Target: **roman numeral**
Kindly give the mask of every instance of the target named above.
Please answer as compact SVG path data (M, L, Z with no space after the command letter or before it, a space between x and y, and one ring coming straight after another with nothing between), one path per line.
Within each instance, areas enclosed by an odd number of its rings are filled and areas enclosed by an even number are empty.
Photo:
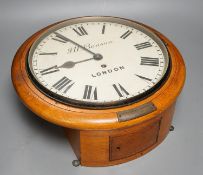
M142 43L134 45L135 46L137 50L144 49L152 46L150 42L146 42Z
M123 86L118 83L118 85L114 84L113 83L113 87L116 91L119 96L122 97L129 95L130 94L126 91L128 90L125 90Z
M55 33L54 31L55 37L51 39L62 43L67 43L68 42L66 38L62 35L56 32Z
M76 29L73 28L73 32L74 30L79 36L88 35L88 34L82 25L81 27L79 27Z
M130 30L126 31L122 36L121 34L120 38L125 39L132 33L132 31L128 31Z
M74 82L68 78L64 76L63 78L62 78L58 81L51 87L53 87L58 90L59 90L59 91L63 89L64 90L63 93L65 93L73 86Z
M85 85L84 96L83 94L83 99L92 99L97 100L98 99L97 96L97 88L89 85Z
M140 65L153 66L159 66L159 58L144 57L143 57L141 57L141 61Z
M105 32L105 25L103 25L102 30L102 34L106 33Z
M51 53L41 52L43 53L39 53L39 55L57 55L57 52L49 52Z
M52 73L59 71L58 67L57 66L57 65L50 67L45 69L41 71L40 70L41 75L44 75Z
M135 74L136 76L144 80L151 81L152 79L139 75Z

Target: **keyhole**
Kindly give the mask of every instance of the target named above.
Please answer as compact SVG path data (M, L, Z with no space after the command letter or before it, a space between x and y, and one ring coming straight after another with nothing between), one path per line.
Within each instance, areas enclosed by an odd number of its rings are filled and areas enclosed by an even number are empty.
M115 148L119 151L120 151L120 147L118 146Z
M102 64L101 66L102 68L106 68L108 66L106 64Z

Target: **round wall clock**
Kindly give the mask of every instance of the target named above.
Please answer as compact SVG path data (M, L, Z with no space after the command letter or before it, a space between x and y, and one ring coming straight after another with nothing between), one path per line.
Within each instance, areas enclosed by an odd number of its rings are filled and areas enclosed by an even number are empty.
M32 35L19 49L14 58L12 66L12 80L17 93L25 105L38 116L48 121L58 125L64 127L66 135L78 159L72 163L76 166L80 164L86 166L105 166L119 164L136 158L150 151L163 141L170 129L176 100L183 86L185 78L185 68L183 60L180 54L176 48L167 38L157 31L143 24L130 20L114 17L102 17L83 17L66 20L49 26Z

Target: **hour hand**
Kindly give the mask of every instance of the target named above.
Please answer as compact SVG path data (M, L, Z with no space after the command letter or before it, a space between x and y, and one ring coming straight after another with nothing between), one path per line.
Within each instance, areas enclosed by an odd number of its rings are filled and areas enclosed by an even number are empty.
M76 62L70 61L65 62L65 63L58 67L59 68L69 68L67 69L72 68L75 66L75 65L79 63L88 61L93 59L94 58L89 58L91 59L88 59Z
M67 69L72 68L75 66L76 62L69 61L67 62L66 62L60 66L55 65L47 68L40 71L41 75L45 75L56 72L60 70L60 68L69 68Z
M99 54L97 54L93 56L93 58L86 59L79 61L76 62L70 61L65 62L65 63L58 67L59 68L69 68L67 69L72 68L77 64L85 62L92 60L97 60L97 61L102 59L103 57Z
M82 60L80 61L75 62L71 61L68 61L59 66L55 65L48 68L44 69L40 71L41 75L44 75L52 73L59 71L59 68L65 68L69 69L74 67L75 65L80 63L85 62L92 60L97 60L97 61L102 59L103 57L99 54L94 55L92 58Z

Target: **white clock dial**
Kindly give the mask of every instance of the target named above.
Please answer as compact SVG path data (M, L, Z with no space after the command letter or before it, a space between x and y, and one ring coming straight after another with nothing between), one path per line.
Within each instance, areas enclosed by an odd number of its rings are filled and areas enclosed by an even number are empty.
M146 29L142 26L135 23L133 27L119 22L100 21L90 21L70 25L65 22L61 25L57 25L53 27L46 33L41 36L38 41L34 43L29 54L28 61L28 67L38 87L45 93L63 102L71 104L102 106L107 106L111 103L115 105L130 101L131 102L152 89L161 81L166 73L169 60L166 49L160 39Z

